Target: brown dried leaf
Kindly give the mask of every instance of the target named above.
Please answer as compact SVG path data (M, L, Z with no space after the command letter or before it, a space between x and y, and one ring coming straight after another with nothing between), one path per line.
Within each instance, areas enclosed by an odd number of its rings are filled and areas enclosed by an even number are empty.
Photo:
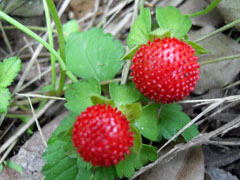
M203 180L204 178L204 169L205 171L203 156L201 147L194 147L192 149L178 153L177 155L170 160L169 159L165 159L152 169L148 171L141 176L140 175L140 180L190 180L194 179L195 180Z

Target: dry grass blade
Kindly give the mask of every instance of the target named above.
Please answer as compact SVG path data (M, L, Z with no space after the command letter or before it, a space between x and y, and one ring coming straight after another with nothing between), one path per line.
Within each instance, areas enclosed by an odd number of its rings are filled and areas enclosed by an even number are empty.
M31 109L33 116L34 121L35 119L36 125L37 127L43 142L44 146L47 147L47 144L42 132L41 128L36 115L35 111L33 107L29 96L28 95L28 99Z

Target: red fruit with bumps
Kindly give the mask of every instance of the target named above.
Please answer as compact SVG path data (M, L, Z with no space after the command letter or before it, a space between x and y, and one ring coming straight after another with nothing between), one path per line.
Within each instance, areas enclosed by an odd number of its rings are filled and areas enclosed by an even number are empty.
M156 39L152 42L148 42L148 45L142 45L134 56L132 60L133 64L131 67L131 76L133 76L133 81L136 85L136 87L145 96L155 100L155 102L170 103L184 99L189 93L193 91L199 77L200 70L199 72L200 65L197 63L198 57L194 56L195 50L191 46L186 43L175 38L167 37L163 39Z
M74 145L77 149L77 151L84 160L90 163L95 166L109 166L118 164L120 160L124 160L124 154L130 154L130 149L133 145L134 138L133 137L133 132L130 132L129 122L123 114L115 108L114 108L109 105L98 105L91 106L89 107L77 117L72 133L73 134L72 139Z

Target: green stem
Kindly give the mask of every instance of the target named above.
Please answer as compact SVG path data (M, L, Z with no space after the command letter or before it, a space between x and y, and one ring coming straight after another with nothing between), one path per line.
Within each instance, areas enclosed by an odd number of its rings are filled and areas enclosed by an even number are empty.
M19 119L24 118L28 118L32 116L30 115L16 114L7 114L6 117L11 118L17 118Z
M240 18L236 20L218 29L217 30L210 33L194 41L196 42L196 43L206 39L216 34L226 30L230 28L235 26L236 25L240 23Z
M62 29L62 25L60 20L58 16L57 10L53 1L54 0L46 0L48 6L51 12L53 20L54 20L56 27L56 28L58 35L59 47L60 55L64 62L65 62L65 46L64 37ZM66 73L65 71L61 71L60 82L57 92L57 94L61 94L61 93L63 90L65 82Z
M46 21L48 31L48 35L49 43L52 48L54 48L53 36L52 31L51 20L49 11L48 7L46 3L46 0L43 0L44 7L45 11ZM56 71L55 62L56 64L55 58L51 52L50 56L51 66L52 73L51 71L52 81L51 85L55 90L56 82Z
M6 34L3 28L1 21L0 22L0 27L4 41L5 41L5 45L6 44L8 49L11 54L13 53L12 49Z
M45 27L33 26L27 26L27 25L25 26L31 30L40 31L48 32L47 31L49 30ZM17 29L15 26L3 26L3 29L8 30ZM53 30L53 33L57 33L57 31L55 30Z
M210 64L223 61L236 59L239 58L240 58L240 54L235 55L229 56L217 58L216 59L208 60L200 62L198 63L202 66L203 65Z
M211 11L211 10L217 6L217 4L221 2L221 0L214 0L206 9L190 14L186 14L186 16L193 17L204 15Z
M63 60L55 50L45 41L39 36L35 33L23 25L6 14L2 11L0 11L0 18L1 18L5 20L11 24L15 26L19 29L24 32L31 37L40 43L47 49L48 49L50 53L51 53L55 56L59 63L62 71L66 71L66 66ZM69 77L73 82L77 82L77 80L75 76L70 72L68 70Z

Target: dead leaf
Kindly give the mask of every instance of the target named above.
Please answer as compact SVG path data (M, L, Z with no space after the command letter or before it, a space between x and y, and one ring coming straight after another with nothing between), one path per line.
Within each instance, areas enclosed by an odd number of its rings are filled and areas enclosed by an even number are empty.
M204 178L204 163L202 151L201 147L194 147L192 149L180 152L174 157L170 160L169 159L165 159L152 169L140 176L140 180L194 180L203 180Z
M221 88L231 83L240 71L239 66L240 68L240 59L236 60L226 61L220 62L201 66L200 71L200 78L195 89L194 93L198 94L202 94L210 89L217 88ZM221 57L228 56L240 53L240 45L234 40L221 33L202 41L198 43L210 52L209 54L199 56L199 61L215 59ZM197 31L190 32L189 37L192 41L200 37L213 31L215 27L211 26L205 26L205 27Z
M69 5L71 9L72 9L74 13L77 18L80 18L87 14L89 12L93 11L94 7L94 2L96 1L92 0L71 0L70 4Z
M240 0L222 0L217 6L216 8L219 12L224 18L227 24L228 23L229 23L240 18ZM239 24L237 25L236 26L237 30L240 31L240 24ZM207 0L209 3L213 1L214 0Z
M211 180L240 180L235 176L234 176L229 172L227 172L221 169L214 167L207 167L206 169L211 178Z

